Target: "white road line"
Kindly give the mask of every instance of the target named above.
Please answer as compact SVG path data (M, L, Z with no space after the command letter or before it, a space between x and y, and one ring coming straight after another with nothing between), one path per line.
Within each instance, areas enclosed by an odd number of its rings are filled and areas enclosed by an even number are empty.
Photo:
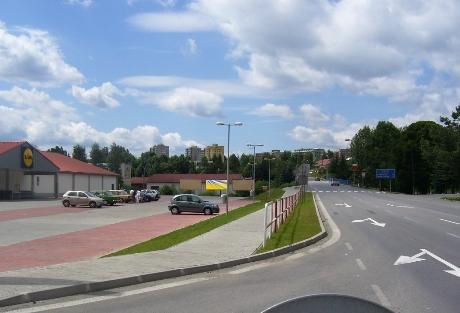
M442 221L448 222L453 224L460 225L460 223L448 220L444 219L439 219Z
M335 190L336 191L332 191L335 193L339 192Z
M351 244L347 242L345 244L347 248L349 251L353 251L353 248Z
M378 285L371 285L371 287L376 295L381 304L382 305L386 307L391 307L391 304L388 299L385 295L381 289Z
M358 193L360 191L355 191L353 192Z
M229 274L234 275L240 274L255 270L266 267L270 265L270 263L260 263L262 264L258 264L250 266L245 267L237 270L231 271L230 270Z
M103 296L99 296L76 300L59 303L55 303L41 306L14 310L8 311L3 311L6 313L32 313L41 312L75 306L97 302L112 300L118 298L146 293L159 290L177 287L191 284L203 281L209 280L212 278L196 278L182 281L163 284L150 287L122 292L118 294L112 294Z
M346 191L342 190L339 192L343 193Z
M327 189L326 193L330 193L329 189L328 191Z
M356 261L356 262L361 270L365 271L366 270L367 270L366 266L364 264L361 259L357 258Z
M348 190L350 191L346 191L350 193L353 191Z
M321 190L322 191L317 191L320 193L324 192Z
M449 235L454 237L458 239L460 239L460 236L450 233L446 233Z
M403 218L412 222L417 223L419 223L417 221L411 218L404 216Z

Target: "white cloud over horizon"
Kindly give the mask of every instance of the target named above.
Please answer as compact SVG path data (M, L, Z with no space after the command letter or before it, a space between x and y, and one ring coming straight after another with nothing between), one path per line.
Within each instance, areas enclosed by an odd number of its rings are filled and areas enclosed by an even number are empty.
M134 15L128 18L127 22L133 27L143 31L158 32L201 32L215 30L216 28L215 24L212 19L205 15L196 12L188 11L182 12L169 12L159 13L157 12L141 13Z
M172 151L186 147L191 144L201 144L194 140L184 139L176 132L161 133L157 127L150 125L140 125L131 129L120 127L116 127L109 131L105 132L97 129L81 119L75 108L52 98L45 92L35 89L27 90L19 87L15 87L9 90L0 90L0 122L2 126L0 133L0 138L23 139L43 148L58 145L68 147L77 144L82 144L88 147L93 143L97 143L103 146L109 146L114 142L127 148L136 155L146 151L154 144L163 143L170 145Z

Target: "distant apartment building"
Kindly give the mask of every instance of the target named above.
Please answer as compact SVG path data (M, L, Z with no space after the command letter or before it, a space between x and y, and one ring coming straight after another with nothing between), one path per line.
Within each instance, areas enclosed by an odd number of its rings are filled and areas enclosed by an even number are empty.
M186 156L190 158L192 161L197 162L201 162L201 160L204 155L204 150L197 146L192 146L188 148L186 148Z
M279 158L281 155L281 150L272 150L271 153L272 157Z
M351 150L347 148L348 149L340 149L339 152L339 156L341 159L342 155L345 159L347 159L351 157Z
M220 146L216 144L212 144L212 145L205 147L204 152L204 156L209 160L211 160L214 156L218 156L221 157L222 160L224 160L224 146Z
M169 146L163 145L164 144L159 144L154 146L153 146L151 150L158 156L165 156L169 158Z
M313 156L313 161L315 162L322 159L322 157L325 153L325 150L320 148L317 148L313 149L309 149Z

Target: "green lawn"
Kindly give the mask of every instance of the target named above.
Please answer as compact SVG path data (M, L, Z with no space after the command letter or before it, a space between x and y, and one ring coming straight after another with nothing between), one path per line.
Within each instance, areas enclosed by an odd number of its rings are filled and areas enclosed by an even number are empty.
M271 238L266 243L265 248L260 248L257 252L259 253L268 251L283 247L298 242L305 240L321 232L321 227L317 216L312 194L313 193L307 192L304 196L304 200L297 206L288 218L286 222L282 225L277 233L273 234Z
M202 234L252 213L263 208L269 198L267 193L263 193L256 197L257 202L231 211L227 214L222 214L210 219L205 220L200 222L174 231L170 233L159 236L119 251L113 253L106 256L115 256L147 252L165 249L191 239ZM271 193L271 199L280 199L284 193L283 189L273 189Z
M443 197L443 199L453 201L460 201L460 196L446 196L448 197Z

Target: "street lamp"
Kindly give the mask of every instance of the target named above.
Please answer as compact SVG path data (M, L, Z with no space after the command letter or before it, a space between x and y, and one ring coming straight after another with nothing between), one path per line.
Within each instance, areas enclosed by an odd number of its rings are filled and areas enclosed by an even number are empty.
M226 199L226 214L228 214L229 193L229 155L230 131L230 127L233 126L241 126L244 124L241 122L227 123L221 122L217 122L216 125L219 126L226 126L228 127L227 146L227 169L226 192L227 192Z
M253 171L253 189L252 187L253 193L253 197L252 195L253 201L255 198L255 172L256 156L255 151L256 147L260 147L265 145L262 144L247 144L248 147L253 147L254 154Z
M276 160L276 158L265 158L265 160L268 160L269 164L269 176L268 174L269 178L269 197L271 200L271 167L270 163L271 165L271 160Z

